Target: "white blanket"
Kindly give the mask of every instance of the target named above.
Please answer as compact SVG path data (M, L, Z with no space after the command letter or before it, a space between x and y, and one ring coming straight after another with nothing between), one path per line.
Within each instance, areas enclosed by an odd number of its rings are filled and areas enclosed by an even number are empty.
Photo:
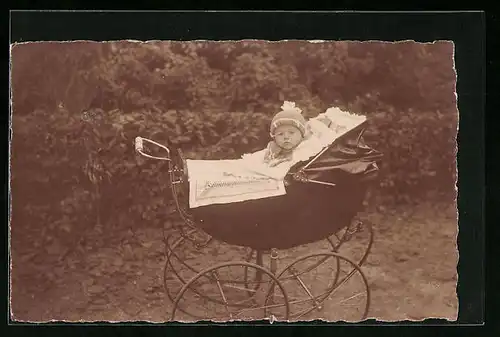
M336 108L330 108L323 114L308 121L308 127L311 132L310 136L299 144L293 153L291 161L285 161L274 167L269 167L264 161L265 149L249 154L243 155L241 159L231 160L187 160L187 164L189 179L189 203L191 208L214 204L230 203L276 196L287 194L283 180L290 168L299 162L306 161L319 153L326 147L330 145L340 136L367 120L364 116L351 115ZM334 122L333 126L328 127L317 119L325 116Z
M244 159L238 159L236 160L187 160L187 164L189 175L189 202L191 208L214 204L228 203L269 197L282 195L286 193L283 181L266 176L258 173L250 167L246 167Z

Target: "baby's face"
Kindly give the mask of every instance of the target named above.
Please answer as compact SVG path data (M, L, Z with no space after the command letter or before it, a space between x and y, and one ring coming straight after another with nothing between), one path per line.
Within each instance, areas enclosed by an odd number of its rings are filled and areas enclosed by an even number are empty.
M274 133L274 139L277 145L282 148L286 150L290 150L295 148L302 140L302 135L300 131L297 127L290 125L282 125L277 127Z

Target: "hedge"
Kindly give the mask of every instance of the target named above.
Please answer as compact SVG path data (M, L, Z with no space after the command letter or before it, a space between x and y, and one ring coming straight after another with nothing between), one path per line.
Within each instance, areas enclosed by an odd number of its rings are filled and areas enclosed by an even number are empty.
M455 89L456 77L453 65L453 45L445 42L426 44L408 42L396 43L367 43L345 42L311 43L303 41L275 42L250 41L226 42L195 41L189 42L34 43L17 45L12 48L12 97L13 131L11 170L12 175L13 221L42 224L49 231L73 233L86 229L94 223L108 226L131 227L147 222L158 224L166 218L164 207L169 201L165 163L141 160L134 152L133 141L136 136L144 136L184 150L189 157L210 159L233 158L261 148L267 143L269 122L284 100L295 101L309 118L333 105L367 115L370 120L365 136L368 143L386 155L381 169L382 179L373 194L383 203L404 203L434 196L438 200L455 200L457 111Z

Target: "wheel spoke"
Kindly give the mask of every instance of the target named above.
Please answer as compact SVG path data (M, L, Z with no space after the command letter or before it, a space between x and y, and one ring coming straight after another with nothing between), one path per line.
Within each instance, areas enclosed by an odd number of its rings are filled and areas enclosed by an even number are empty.
M214 271L213 270L212 275L215 279L218 287L218 289L222 298L226 310L231 320L232 318L232 314L229 309L228 306L227 300L222 288L216 271Z
M312 301L314 306L317 307L319 306L319 303L317 303L316 298L305 284L302 279L298 276L296 274L295 269L292 265L289 272L291 272L295 278L299 283L302 288L307 294Z
M367 293L365 292L360 292L362 293L358 293L341 301L333 303L336 304L341 304L346 302L363 295Z

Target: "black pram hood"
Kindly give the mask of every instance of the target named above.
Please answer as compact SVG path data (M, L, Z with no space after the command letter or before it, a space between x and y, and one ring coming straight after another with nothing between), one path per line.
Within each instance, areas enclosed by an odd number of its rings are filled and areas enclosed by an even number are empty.
M294 173L307 166L305 170L311 178L317 178L327 171L335 170L339 170L354 176L358 179L365 179L376 176L378 172L378 167L377 163L381 160L382 154L366 144L363 138L364 128L358 128L349 133L350 134L336 141L316 158L312 158L308 163L300 163L296 165L290 170L289 175Z

